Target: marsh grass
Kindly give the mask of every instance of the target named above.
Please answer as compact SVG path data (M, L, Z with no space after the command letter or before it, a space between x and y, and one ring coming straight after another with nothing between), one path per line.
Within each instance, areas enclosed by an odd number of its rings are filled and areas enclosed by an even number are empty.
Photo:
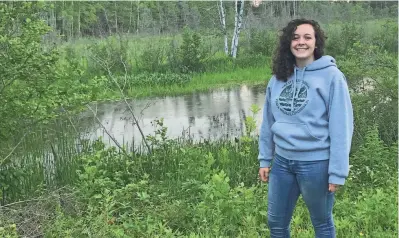
M112 149L104 149L100 143L96 145L97 149L80 157L79 179L76 184L78 192L87 203L91 210L80 211L87 215L78 217L59 213L53 224L49 224L47 232L48 236L64 236L68 229L72 237L85 231L97 236L130 237L202 237L207 236L230 237L256 237L269 235L266 225L267 195L267 184L260 183L257 177L258 162L256 161L257 149L257 140L241 138L238 142L217 141L213 142L205 141L196 144L177 142L170 140L158 141L153 155L137 155L133 161ZM383 146L379 140L377 131L371 130L365 145L351 156L351 173L346 184L336 195L336 202L334 210L338 237L397 237L397 231L396 183L381 185L376 190L362 185L362 181L366 181L374 176L395 181L397 167L391 158L396 156L397 148ZM308 210L300 197L292 220L291 229L293 237L310 237L314 236ZM372 151L381 158L377 166L388 165L392 166L384 171L377 170L372 173L365 168L363 160ZM369 185L375 184L371 181Z
M195 92L203 92L210 91L214 89L223 88L236 87L244 84L249 86L254 85L266 85L271 76L270 68L266 66L262 67L252 68L236 68L236 70L228 72L221 72L194 74L189 82L184 84L159 85L151 86L128 87L126 90L126 95L127 97L136 99L141 98L161 96L174 96L188 94ZM120 97L119 92L111 87L108 87L101 92L100 99L119 99Z
M159 73L163 74L174 73L179 74L181 53L179 50L183 42L183 34L170 35L147 36L130 35L112 36L100 39L83 38L60 46L60 50L64 64L73 64L80 73L83 83L86 79L96 76L105 76L109 81L99 94L97 100L116 99L120 98L120 93L110 77L109 73L118 78L128 77L132 79L136 75ZM270 36L278 33L273 28L265 31L244 29L240 38L240 47L237 59L233 59L225 55L221 49L223 45L222 38L212 33L201 35L201 45L199 51L201 55L201 71L190 73L191 81L184 85L169 83L151 87L142 86L128 87L125 92L129 98L137 98L153 96L177 95L190 93L196 91L206 91L213 88L234 86L240 84L263 84L271 77L271 55L276 43L277 38ZM328 36L326 53L342 61L348 51L354 44L375 45L388 52L397 53L397 25L395 19L378 19L361 23L354 21L348 23L334 22L323 25Z
M38 196L45 190L50 190L71 184L76 180L76 176L75 172L77 164L75 159L78 154L86 150L91 143L90 141L77 139L80 136L75 133L67 122L56 121L51 125L38 128L26 137L19 147L12 156L11 163L9 163L1 169L0 183L2 186L2 193L1 200L2 204L10 203Z
M267 184L260 183L257 176L258 164L257 158L258 144L256 137L244 136L236 140L219 140L215 141L203 140L196 143L183 139L175 140L167 138L156 133L151 143L153 154L134 152L128 157L114 147L107 147L99 140L86 145L77 153L75 149L76 140L60 140L53 143L57 148L57 159L54 164L59 168L54 178L54 188L73 186L73 194L60 194L60 199L68 196L68 206L61 202L46 222L44 232L47 237L78 237L83 233L98 237L202 237L206 236L231 237L251 237L268 236L267 219ZM397 145L387 146L379 139L377 128L372 128L368 132L363 145L351 154L351 172L346 184L337 192L334 213L337 230L337 237L397 237L397 231L397 164L394 159L397 154ZM46 178L42 176L47 167L36 160L26 157L20 162L27 171L32 171L25 176L21 176L19 181L26 196L35 186L39 193L46 190L40 190L40 183L46 184ZM292 235L296 237L310 237L314 235L308 211L301 197L293 215L291 227ZM7 227L17 221L10 216L2 226ZM37 156L46 154L37 150Z

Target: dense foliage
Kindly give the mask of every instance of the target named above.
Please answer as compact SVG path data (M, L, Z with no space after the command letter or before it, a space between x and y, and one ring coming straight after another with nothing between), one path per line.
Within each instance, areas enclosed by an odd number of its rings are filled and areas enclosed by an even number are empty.
M133 34L173 34L180 31L186 26L196 31L204 31L220 34L220 22L218 8L218 1L106 1L56 1L47 3L51 8L42 14L52 28L59 32L63 40L71 40L82 37L95 37L126 33ZM284 25L289 18L300 17L310 17L327 24L336 21L342 21L347 22L353 20L363 22L371 19L397 16L397 2L391 1L366 1L362 2L352 1L348 2L338 1L322 1L318 2L294 1L262 1L259 7L255 7L249 2L245 4L244 11L246 28L264 29L279 28ZM224 1L226 16L226 27L230 36L234 27L234 17L235 6L234 1Z
M100 80L92 79L82 82L78 71L69 64L64 64L59 61L59 52L55 47L42 45L42 37L50 32L51 28L40 18L40 11L46 8L44 4L28 2L16 2L12 3L0 3L0 73L1 77L0 94L0 115L2 119L0 123L0 138L3 146L13 139L17 140L39 123L44 123L60 114L60 107L64 110L74 110L76 106L80 106L94 98L92 96L100 85ZM4 150L0 152L0 157L9 152ZM0 164L6 162L0 159Z
M90 101L124 95L132 97L184 93L250 81L265 84L270 77L269 62L277 40L277 28L293 17L310 16L320 21L328 36L326 53L334 56L348 80L355 113L355 131L351 155L351 172L347 183L338 193L334 212L339 237L397 237L397 187L398 107L397 56L398 34L396 2L337 3L327 2L263 2L259 8L250 7L245 9L246 25L243 29L237 58L233 59L224 53L216 2L176 1L96 2L62 1L58 2L10 2L0 3L0 134L0 230L1 237L160 237L260 237L268 234L266 225L267 185L260 184L257 178L257 145L255 120L250 116L245 121L246 133L235 142L221 141L194 144L168 138L161 119L155 122L158 127L154 136L146 137L154 149L154 154L133 153L128 156L115 148L107 148L99 141L92 142L76 138L78 131L71 135L51 126L65 120L74 127L70 116L78 112ZM313 232L304 203L301 199L292 222L293 235L297 237L311 237ZM227 29L233 28L233 5L226 3ZM41 148L29 148L31 142L39 144Z
M76 171L77 179L72 190L59 190L57 196L43 196L40 204L45 204L46 210L40 212L41 207L36 208L28 203L24 208L41 215L29 220L29 225L14 214L11 219L3 222L3 229L0 234L12 234L12 225L15 221L21 226L19 231L27 231L29 226L44 226L43 233L48 237L205 237L209 236L228 237L250 237L269 236L266 225L267 193L267 185L260 183L257 177L257 141L250 136L243 137L238 143L220 142L193 144L185 144L163 137L161 129L156 139L152 140L155 150L153 155L133 155L133 160L113 148L105 148L101 142L96 142L65 167ZM337 237L397 237L397 192L397 164L395 159L397 155L397 143L388 147L379 139L377 128L371 128L367 133L364 143L350 158L351 172L346 184L337 194L334 215L336 219ZM311 237L313 233L312 227L304 201L300 199L293 218L292 233L295 237Z

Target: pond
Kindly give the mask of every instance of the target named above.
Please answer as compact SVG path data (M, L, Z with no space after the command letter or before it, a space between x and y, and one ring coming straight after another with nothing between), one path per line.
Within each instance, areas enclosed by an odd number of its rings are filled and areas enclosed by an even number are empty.
M154 135L155 129L153 121L163 118L164 127L167 127L167 137L171 139L181 138L190 139L197 142L203 140L230 139L241 136L245 131L245 126L244 121L247 116L254 116L250 110L251 105L255 104L261 109L255 117L258 131L262 118L262 110L265 97L265 85L251 86L242 85L234 88L220 89L207 92L196 93L180 96L170 96L133 100L128 101L134 113L145 136L150 135ZM95 112L88 110L81 115L79 125L86 133L86 138L92 140L100 138L108 145L115 145L114 143L105 132L105 129L120 144L130 145L134 144L136 146L142 145L142 138L136 125L133 124L133 119L128 107L124 101L106 102L92 104L91 107ZM101 122L102 126L97 122Z
M94 103L90 105L94 112L87 110L77 117L67 121L57 120L55 124L33 133L26 140L12 156L13 165L1 168L1 172L13 173L22 166L28 171L33 171L18 180L18 189L14 191L9 191L7 195L3 195L3 201L12 201L20 196L19 192L31 193L44 182L50 187L61 184L67 184L75 179L75 171L79 168L74 156L82 151L83 145L77 137L93 141L99 139L103 141L106 146L115 146L115 142L108 136L105 130L121 145L126 145L128 151L144 152L142 139L137 126L132 124L132 116L125 101ZM154 135L155 129L152 122L163 117L167 132L166 136L171 139L183 138L195 141L225 139L232 140L245 134L245 118L253 115L250 109L252 105L257 105L260 109L255 118L257 125L256 133L258 132L262 117L262 109L265 98L265 86L248 86L244 85L234 88L220 89L202 93L195 93L179 96L158 97L127 101L134 111L145 136ZM8 184L13 183L13 177L9 176L3 183Z

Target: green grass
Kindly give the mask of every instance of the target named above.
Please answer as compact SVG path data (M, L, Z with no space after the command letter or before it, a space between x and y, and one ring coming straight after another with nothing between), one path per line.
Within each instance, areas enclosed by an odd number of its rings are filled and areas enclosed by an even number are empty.
M142 86L128 89L125 93L128 98L137 98L161 96L173 96L198 92L203 92L222 87L227 88L245 84L250 85L266 83L271 75L270 66L267 66L270 57L253 55L250 50L249 45L255 43L249 41L247 33L243 30L240 40L241 53L234 64L221 50L223 45L222 38L214 35L202 35L202 49L209 54L208 63L205 63L206 72L194 75L190 83L183 86L179 85L147 87ZM174 35L162 35L152 36L124 35L122 39L128 43L120 47L118 37L112 36L103 39L83 38L76 41L74 45L66 43L60 48L69 48L72 52L63 55L64 62L70 60L79 65L80 70L86 73L85 77L92 77L107 74L92 58L86 48L91 45L102 44L105 48L98 53L104 59L110 59L121 56L117 51L103 52L104 49L118 49L122 52L126 52L127 73L131 75L148 72L137 62L143 60L141 57L146 49L155 52L162 52L160 58L155 60L160 60L160 67L150 70L158 70L162 72L171 70L167 63L167 55L173 51L169 51L172 41L176 42L175 51L182 41L182 33ZM397 26L395 32L383 36L388 39L384 41L376 36L381 35L382 27L387 19L369 20L364 23L364 36L360 39L346 39L354 36L342 36L342 29L344 25L339 21L325 25L325 30L330 39L329 46L326 50L328 54L340 56L344 54L346 46L342 39L350 41L359 40L366 44L386 42L385 48L392 50L397 43ZM116 87L112 86L103 90L99 96L98 100L117 100L122 97ZM119 65L111 72L117 75L124 74L124 68ZM269 43L258 40L261 45ZM146 63L150 65L152 58ZM392 26L389 31L395 31ZM262 66L261 62L265 62L265 66ZM235 64L241 67L234 68ZM112 65L116 62L111 60ZM162 47L163 51L159 51Z
M79 161L82 165L80 181L76 185L76 194L88 208L80 211L83 216L71 214L63 207L54 219L48 224L46 234L50 237L64 237L68 234L75 237L85 232L97 237L258 237L270 237L266 224L267 198L267 184L261 184L257 178L258 163L256 159L257 151L257 141L245 139L239 144L221 141L191 145L169 140L156 142L159 147L151 156L145 155L137 156L132 160L112 149L100 149L80 157ZM397 147L388 148L383 146L378 139L378 131L371 131L365 144L351 158L351 172L346 184L337 192L334 213L337 237L397 237L397 187L396 174L397 166L389 158L397 153ZM307 209L302 199L299 199L292 221L291 230L293 237L315 237ZM373 174L369 173L366 167L372 165L385 168L381 170L375 170ZM380 157L378 161L371 160L376 156ZM382 180L373 180L374 175Z
M248 68L244 69L240 68L230 72L212 73L206 73L194 75L191 81L187 84L183 86L175 85L171 85L167 87L160 86L154 87L138 87L130 90L126 96L130 98L139 98L161 96L174 96L192 93L195 92L205 92L213 89L234 87L245 84L246 85L253 85L266 84L271 76L271 69L266 66L261 68ZM103 94L98 97L101 99L121 99L120 92L115 90L103 91Z
M258 148L257 135L251 134L256 137L242 137L239 143L224 141L205 142L193 144L184 141L158 138L151 141L154 149L151 155L139 153L132 154L128 157L114 148L105 148L101 142L92 142L84 152L77 156L72 156L67 152L75 145L69 140L60 141L60 160L70 158L64 161L55 161L59 167L57 181L64 181L59 186L70 185L73 190L65 189L66 193L60 192L62 203L54 197L41 197L37 207L27 205L16 208L15 216L8 213L0 213L0 237L16 233L9 228L14 224L21 229L28 225L20 220L21 214L18 209L31 211L29 218L39 224L39 219L45 237L223 237L270 237L267 225L267 184L260 183L257 176L258 164L257 158ZM391 159L397 155L397 144L387 147L379 138L379 131L375 128L369 131L362 146L351 154L350 162L351 166L350 174L345 185L337 192L334 213L337 237L397 237L397 163ZM314 237L313 229L305 203L299 199L290 227L293 237ZM28 185L29 179L38 177L29 176L29 171L43 175L43 166L33 169L36 166L40 166L42 162L25 160L24 172L28 175L19 177L18 183ZM42 212L44 206L49 216L44 218L31 215ZM37 191L44 191L37 187Z

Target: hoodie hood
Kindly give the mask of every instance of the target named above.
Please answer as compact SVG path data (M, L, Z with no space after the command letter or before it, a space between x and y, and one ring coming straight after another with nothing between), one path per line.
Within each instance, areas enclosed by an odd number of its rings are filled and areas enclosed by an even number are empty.
M305 70L308 71L313 71L322 69L333 66L337 68L336 61L332 56L325 55L327 56L322 56L322 57L314 61L310 64L305 67Z
M310 64L301 69L296 66L294 67L294 71L293 86L291 91L292 95L291 104L291 110L293 110L295 99L297 99L301 90L302 84L303 78L304 80L305 71L315 71L323 69L332 66L337 68L336 61L332 56L326 55L314 61Z

